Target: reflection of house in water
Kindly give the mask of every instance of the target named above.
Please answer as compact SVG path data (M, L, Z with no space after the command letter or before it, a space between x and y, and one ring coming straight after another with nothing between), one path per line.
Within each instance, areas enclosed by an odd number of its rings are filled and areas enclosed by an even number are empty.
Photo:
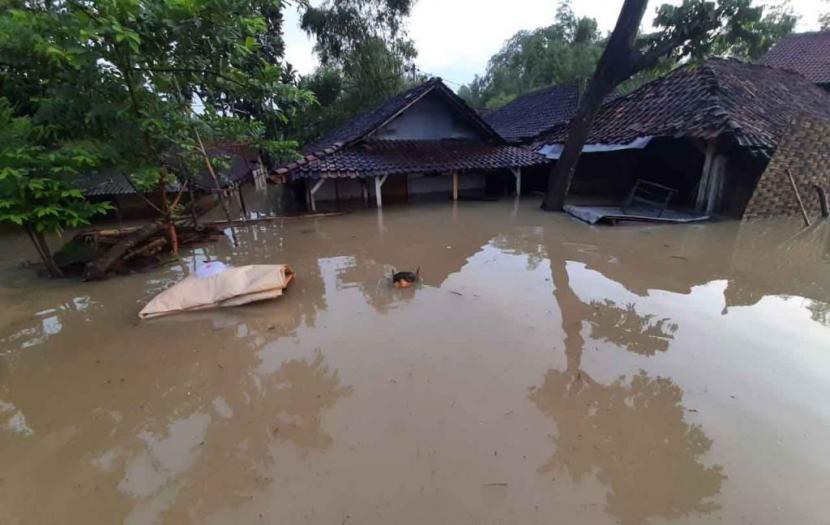
M49 505L32 505L28 515L35 522L49 522L56 508L67 509L62 519L68 523L172 522L202 522L214 512L248 501L250 497L271 484L280 472L275 466L277 452L304 455L323 452L333 444L332 434L326 429L325 416L342 399L351 395L351 387L343 384L338 371L330 368L321 352L281 361L274 371L266 370L261 353L229 344L236 335L230 327L221 331L206 330L212 342L195 355L184 348L141 347L139 351L121 352L117 364L102 364L94 380L97 388L77 388L81 374L48 373L43 379L59 390L74 392L61 400L61 409L25 421L29 430L0 448L0 459L5 465L10 453L32 461L18 461L4 474L18 481L3 490L23 506L43 489L51 495ZM12 406L21 414L43 414L42 399L32 395L26 374L13 374L0 389L0 426ZM143 393L140 398L122 394L117 374L113 385L103 379L112 375L131 371L126 380ZM93 485L102 506L77 505L69 502ZM45 446L51 451L49 461L37 460ZM147 361L164 361L164 366L147 366ZM79 363L76 370L84 370L89 364ZM253 332L241 339L258 339Z

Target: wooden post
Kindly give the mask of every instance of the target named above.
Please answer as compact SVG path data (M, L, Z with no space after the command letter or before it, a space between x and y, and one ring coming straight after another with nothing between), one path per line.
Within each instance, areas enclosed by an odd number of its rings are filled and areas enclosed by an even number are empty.
M709 187L710 175L716 152L716 139L710 139L707 144L705 155L705 160L698 188L696 203L696 209L700 211L704 210L709 192Z
M238 197L241 209L243 214L244 220L248 220L248 213L245 201L243 195L242 185L239 185L237 188Z
M317 182L309 191L309 198L311 209L311 211L317 212L315 194L320 188L326 180L325 178L320 178Z
M710 173L709 184L706 208L706 213L711 214L715 211L720 202L724 182L727 157L724 155L717 155L713 161Z
M459 176L457 172L452 173L452 195L453 201L458 201L459 183Z
M376 200L377 208L382 208L382 186L385 182L388 176L387 174L382 177L375 177L374 182L375 180L375 186Z
M807 211L805 207L798 188L794 177L789 169L785 169L786 172L801 212L804 221L806 226L809 227L811 226L811 222L808 215Z
M521 184L522 172L521 168L512 168L511 171L515 178L516 187L515 190L516 196L519 197L521 196Z

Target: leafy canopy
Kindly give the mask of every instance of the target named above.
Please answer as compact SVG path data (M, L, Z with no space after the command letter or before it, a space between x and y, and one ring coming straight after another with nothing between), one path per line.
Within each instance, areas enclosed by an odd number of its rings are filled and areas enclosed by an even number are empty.
M301 142L309 142L361 112L372 108L391 96L403 90L420 78L414 63L417 54L414 44L403 29L413 3L409 0L327 0L317 5L304 1L298 2L302 16L301 25L304 31L315 39L315 50L321 64L315 72L301 79L299 85L315 94L319 104L306 113L297 122L293 132Z
M662 4L658 7L654 23L656 31L642 36L637 44L645 51L658 50L659 57L654 66L639 72L621 88L629 90L671 69L678 61L687 59L698 60L713 56L731 56L748 60L757 60L782 37L792 32L797 20L786 3L771 8L753 5L752 0L685 0L679 5ZM590 78L608 39L598 32L596 20L575 17L569 0L562 0L553 25L532 31L522 31L513 36L489 61L486 73L461 89L459 93L475 106L495 108L505 104L522 94L549 85L582 82Z
M111 207L105 203L92 204L85 199L80 191L68 185L65 180L66 175L75 175L85 170L95 168L99 159L93 145L82 143L66 143L58 147L42 146L42 140L49 135L47 130L34 125L29 117L15 117L7 100L0 97L0 222L12 223L38 233L61 233L66 227L78 227L87 225L93 216L104 213Z
M458 93L476 107L500 107L522 94L548 85L574 83L586 80L592 73L603 48L603 40L597 28L597 21L591 18L577 18L572 9L570 0L563 0L559 5L554 23L549 26L531 31L519 31L489 61L484 76L478 76L467 86L462 87Z

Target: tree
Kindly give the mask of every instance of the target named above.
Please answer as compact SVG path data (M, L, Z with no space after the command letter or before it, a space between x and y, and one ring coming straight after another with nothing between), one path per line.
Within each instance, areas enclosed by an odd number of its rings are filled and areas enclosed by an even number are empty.
M168 190L180 180L182 192L187 184L186 174L205 167L214 171L204 146L205 141L235 137L223 136L222 131L235 130L238 136L258 137L257 144L281 155L288 154L297 144L284 140L274 128L283 127L294 113L312 101L311 95L282 82L283 69L276 62L282 52L280 0L202 0L195 2L172 2L161 0L59 0L48 2L2 0L0 23L0 80L17 114L31 117L34 124L50 129L52 148L60 150L63 144L79 140L99 141L102 156L101 163L124 173L140 194L152 190L158 193L157 203L146 201L158 211L174 253L177 245L175 225L179 197L168 201ZM202 114L194 112L193 105L200 102L206 108ZM270 141L264 139L263 126L271 128Z
M822 30L830 30L830 8L828 8L828 11L820 15L819 20ZM830 4L830 0L825 0L825 3Z
M62 272L55 262L45 236L51 233L60 233L65 229L87 225L92 217L106 212L110 207L107 203L93 204L85 200L81 192L67 184L66 178L83 170L95 167L98 158L93 146L84 143L64 144L56 148L42 145L49 131L34 125L29 117L15 117L7 100L0 97L0 221L24 227L48 271L54 277L62 277Z
M597 28L596 20L589 18L577 18L573 12L570 0L562 0L559 5L555 21L552 25L531 31L519 31L490 59L484 76L476 76L470 84L461 88L459 94L475 107L497 108L509 102L521 94L554 84L575 83L588 80L602 51L602 37Z
M715 52L724 53L735 51L751 54L762 53L775 42L768 34L792 31L795 21L793 15L774 13L774 18L764 17L764 8L752 6L751 0L685 0L678 6L665 4L659 7L654 24L660 31L638 38L639 28L649 0L625 0L617 22L569 128L569 134L562 155L549 176L547 192L541 208L551 211L561 210L577 168L578 161L596 115L605 97L623 82L640 72L650 70L667 57L676 60L684 58L700 59Z
M316 40L315 50L321 65L314 73L300 80L300 86L316 94L319 105L297 122L295 132L302 142L309 142L355 115L376 106L384 100L402 91L419 78L414 60L417 54L414 45L403 29L403 22L408 15L413 2L409 0L329 0L317 5L304 1L297 2L302 13L301 28Z

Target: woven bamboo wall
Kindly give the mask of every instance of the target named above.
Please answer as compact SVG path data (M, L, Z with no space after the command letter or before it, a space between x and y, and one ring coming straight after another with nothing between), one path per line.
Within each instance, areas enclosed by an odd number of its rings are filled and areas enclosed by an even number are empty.
M761 177L744 213L744 219L800 214L799 206L786 172L788 168L796 181L801 197L808 212L811 217L820 217L820 204L815 188L818 184L830 195L830 120L819 119L805 115L796 117L780 143L776 152L765 172Z

